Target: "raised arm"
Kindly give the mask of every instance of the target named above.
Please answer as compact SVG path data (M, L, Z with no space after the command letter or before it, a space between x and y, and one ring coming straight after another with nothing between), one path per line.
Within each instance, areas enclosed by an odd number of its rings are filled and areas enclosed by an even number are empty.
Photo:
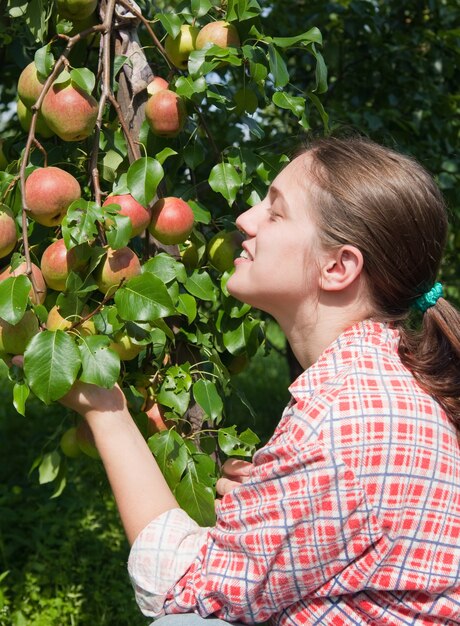
M77 382L72 389L61 401L63 405L77 412L87 420L106 471L128 540L132 544L142 529L152 520L165 511L179 507L145 441L129 413L124 395L118 385L109 390L85 383Z

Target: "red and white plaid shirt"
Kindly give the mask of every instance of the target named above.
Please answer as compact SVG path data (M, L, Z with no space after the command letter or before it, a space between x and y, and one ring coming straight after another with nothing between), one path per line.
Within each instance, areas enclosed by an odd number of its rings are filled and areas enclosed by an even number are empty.
M445 625L460 624L460 452L455 430L438 404L418 386L410 372L403 366L397 354L398 330L369 320L349 328L290 387L292 397L271 440L254 455L251 479L227 494L218 505L216 526L201 529L179 508L162 515L142 530L130 553L129 569L138 602L144 613L153 617L168 613L195 612L250 624L272 619L273 625Z

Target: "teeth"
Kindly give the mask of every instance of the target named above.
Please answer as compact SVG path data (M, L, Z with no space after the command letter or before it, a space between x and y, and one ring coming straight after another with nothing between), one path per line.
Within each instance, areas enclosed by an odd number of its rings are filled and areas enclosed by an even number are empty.
M248 253L244 250L243 249L240 255L241 258L249 259L250 258Z

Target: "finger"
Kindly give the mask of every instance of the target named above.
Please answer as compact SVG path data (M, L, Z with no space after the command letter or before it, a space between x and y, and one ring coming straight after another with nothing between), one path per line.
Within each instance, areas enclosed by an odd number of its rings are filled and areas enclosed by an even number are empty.
M235 479L241 478L242 479L249 476L253 464L247 461L242 460L238 459L227 459L222 467L222 472L224 476Z
M216 490L219 495L223 496L229 493L237 487L242 484L238 481L233 481L226 478L219 478L216 484Z

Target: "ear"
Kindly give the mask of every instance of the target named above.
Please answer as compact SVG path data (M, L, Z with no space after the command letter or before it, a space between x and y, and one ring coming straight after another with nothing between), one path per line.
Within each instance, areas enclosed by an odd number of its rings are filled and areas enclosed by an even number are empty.
M321 271L321 288L326 291L340 291L345 289L359 277L363 268L363 257L361 251L356 247L349 245L344 245L337 249L330 252L324 262Z

